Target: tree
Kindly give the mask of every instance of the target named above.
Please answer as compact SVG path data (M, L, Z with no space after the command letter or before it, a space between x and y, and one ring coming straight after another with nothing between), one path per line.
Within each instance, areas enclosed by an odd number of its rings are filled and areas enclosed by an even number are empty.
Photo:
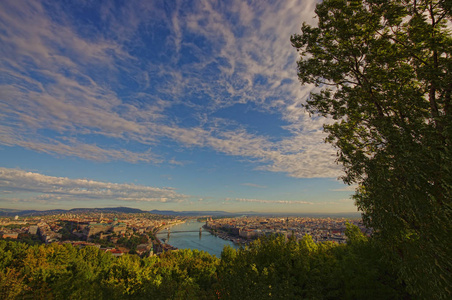
M338 268L337 262L331 251L333 244L315 244L311 236L306 235L303 239L298 242L293 239L286 241L284 236L276 236L262 237L254 241L250 246L236 251L229 247L225 247L221 255L221 261L218 269L219 287L218 291L221 299L336 299L341 294L339 282L339 276L334 276L338 272L331 271Z
M398 277L397 272L393 269L388 261L380 259L384 256L384 250L374 240L365 236L357 226L347 223L347 228L345 232L347 239L347 243L334 248L334 254L337 258L339 266L339 273L333 277L341 278L341 286L342 288L340 296L344 299L409 299L404 286L397 282Z
M0 270L0 297L3 299L14 299L20 295L20 293L27 287L23 284L24 279L18 271L14 269L7 268Z
M328 134L327 141L335 145L338 151L338 162L343 165L345 174L342 178L346 184L359 184L354 197L358 209L362 211L365 225L374 229L375 235L388 249L400 266L400 272L410 291L422 297L447 298L451 296L452 268L450 257L452 252L450 240L451 226L452 172L452 100L452 39L450 33L452 17L450 0L366 0L360 1L326 0L316 6L317 27L302 24L302 33L291 37L292 44L299 51L298 76L302 84L315 84L320 92L311 94L305 106L309 112L331 118L334 122L324 125L324 129Z

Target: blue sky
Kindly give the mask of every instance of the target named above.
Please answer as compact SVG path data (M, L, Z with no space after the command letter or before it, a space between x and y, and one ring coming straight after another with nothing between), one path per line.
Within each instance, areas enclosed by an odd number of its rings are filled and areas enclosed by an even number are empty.
M313 0L272 1L39 1L2 0L0 7L0 207L26 209L127 206L144 209L253 211L264 212L356 212L350 196L354 191L337 180L342 171L335 161L336 150L325 142L321 125L329 120L309 116L302 106L314 86L300 86L296 73L297 52L290 45L290 35L300 32L302 21L315 25Z

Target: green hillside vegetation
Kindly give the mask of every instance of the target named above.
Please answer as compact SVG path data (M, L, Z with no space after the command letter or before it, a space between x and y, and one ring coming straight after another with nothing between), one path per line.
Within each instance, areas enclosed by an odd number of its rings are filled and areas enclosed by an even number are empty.
M299 241L291 240L286 241L283 236L275 236L258 240L245 249L237 250L225 246L220 259L203 251L191 250L183 250L168 252L158 256L143 258L133 255L117 257L93 247L78 249L68 244L62 245L57 244L29 246L23 243L8 241L0 241L0 299L7 299L401 299L409 296L405 291L403 282L396 277L397 271L384 262L381 249L361 233L357 227L348 226L347 235L349 239L347 244L341 245L330 243L314 243L309 235Z

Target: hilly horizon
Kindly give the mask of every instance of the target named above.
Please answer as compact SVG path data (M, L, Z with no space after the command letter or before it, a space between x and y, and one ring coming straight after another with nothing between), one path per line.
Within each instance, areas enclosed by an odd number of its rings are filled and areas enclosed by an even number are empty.
M204 216L208 215L215 216L240 216L244 215L265 216L298 216L329 217L333 216L338 217L359 217L360 213L332 213L328 214L322 213L260 213L251 211L241 212L213 211L184 211L162 210L153 210L147 211L136 208L124 207L105 207L103 208L75 208L64 210L66 209L38 210L28 210L10 209L0 208L0 217L28 216L39 215L45 215L61 213L84 213L88 212L121 213L147 213L172 216Z

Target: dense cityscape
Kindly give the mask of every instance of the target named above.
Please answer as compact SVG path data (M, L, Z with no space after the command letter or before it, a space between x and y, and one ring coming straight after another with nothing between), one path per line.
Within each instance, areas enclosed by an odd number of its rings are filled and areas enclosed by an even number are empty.
M306 234L312 236L313 240L317 242L329 241L339 243L346 243L346 236L345 238L346 222L360 227L361 231L365 233L371 232L363 226L358 219L350 220L343 218L303 218L295 217L291 218L287 217L285 218L249 217L247 218L228 218L213 220L211 218L206 222L205 226L211 233L218 234L221 238L229 239L237 243L245 243L249 241L263 236L276 235L282 235L287 238L293 238L300 241Z
M173 225L186 222L190 218L179 216L169 216L146 213L133 214L119 213L86 213L80 214L64 213L55 215L0 218L0 234L2 238L35 243L49 243L71 244L77 247L93 246L117 256L127 253L143 256L150 256L177 249L164 241L160 241L155 235L163 228L169 228ZM362 231L367 232L358 220L349 220L342 218L258 217L254 216L250 217L245 216L234 218L198 216L199 228L203 227L212 234L226 240L230 240L236 244L245 245L256 239L264 236L279 235L297 240L301 239L306 235L311 235L314 241L319 242L329 241L337 243L346 243L345 231L347 222L359 226Z

